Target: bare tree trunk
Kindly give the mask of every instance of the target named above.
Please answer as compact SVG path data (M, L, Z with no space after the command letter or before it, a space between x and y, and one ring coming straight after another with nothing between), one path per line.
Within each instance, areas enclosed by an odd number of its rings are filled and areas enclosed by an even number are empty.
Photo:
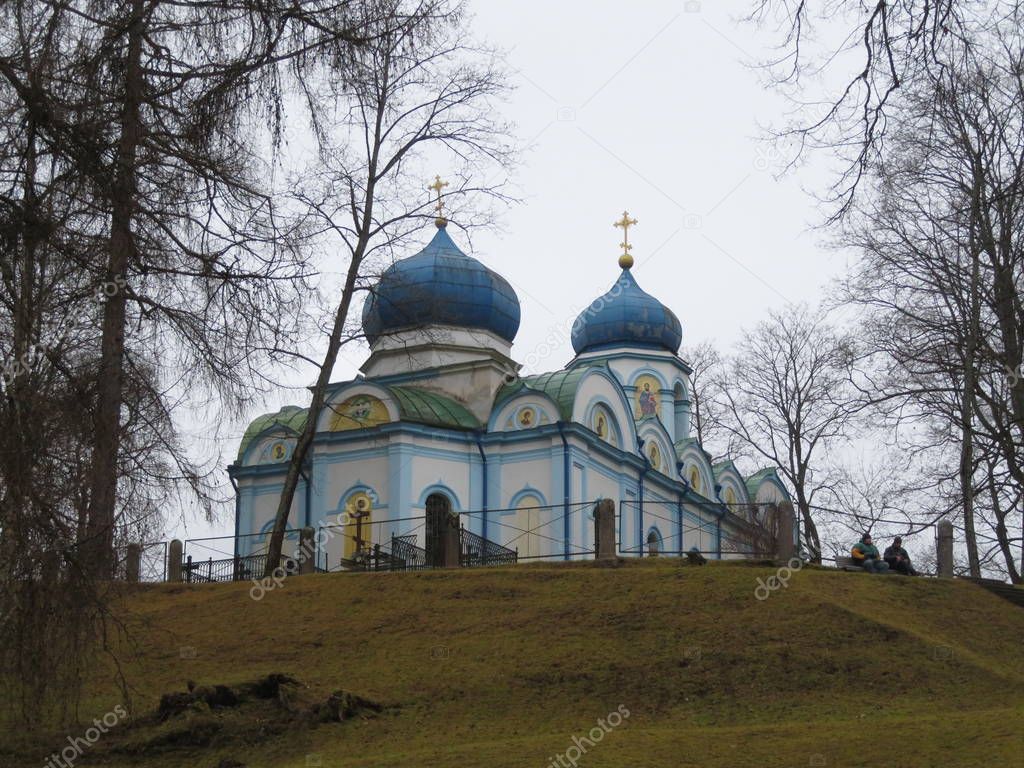
M279 565L287 522L302 471L312 446L333 369L345 337L346 326L365 257L394 242L404 225L412 230L422 218L422 204L408 205L402 164L409 155L431 145L455 150L461 161L503 161L509 154L504 145L504 127L491 119L490 97L504 91L504 76L487 61L478 68L455 63L463 53L472 58L476 55L465 42L465 31L457 17L428 5L408 15L400 13L382 16L368 42L359 49L347 127L363 134L358 149L340 153L327 163L324 173L331 176L327 194L336 197L339 183L348 189L342 191L344 224L337 223L334 211L325 211L320 203L312 203L312 209L343 239L350 257L345 283L313 390L308 416L289 463L268 546L267 575Z
M822 556L821 544L817 527L812 517L809 503L806 498L802 488L797 488L797 503L804 525L804 536L810 550L809 555L809 561L820 565Z
M327 348L312 394L312 400L304 427L297 441L281 493L269 544L264 576L269 576L280 564L283 542L289 514L297 488L301 472L316 432L316 423L324 402L326 390L341 346L342 336L355 290L355 286L365 249L366 236L360 238L361 247L358 254L353 254L339 306L336 312Z
M279 501L269 544L264 576L268 578L279 565L288 518L297 488L300 474L315 436L318 418L324 403L325 395L342 342L342 337L362 264L369 241L373 210L379 145L383 115L378 108L374 131L375 143L367 170L367 185L361 214L353 211L354 216L361 217L358 222L358 239L353 250L341 300L335 315L327 349L313 389L311 404L303 430L296 443Z
M100 362L95 421L95 439L92 460L90 498L86 534L87 567L95 577L106 578L111 574L113 555L112 549L118 481L118 460L121 432L120 415L123 399L126 299L125 282L128 268L135 254L135 243L132 226L136 192L136 156L141 135L140 105L143 97L143 78L141 57L144 28L144 4L142 0L133 0L127 31L127 54L124 66L125 89L115 176L113 183L110 239L105 281L118 287L104 302Z
M994 528L999 549L1004 559L1008 575L1012 583L1017 584L1022 583L1021 574L1016 565L1011 548L1005 523L1007 513L999 497L999 492L995 475L995 465L993 461L988 462L988 481L991 507L996 519Z
M976 377L980 300L979 293L980 271L980 260L976 247L971 247L971 264L968 328L964 354L963 379L963 390L961 400L961 430L962 434L960 454L959 477L963 507L963 516L970 575L977 579L981 575L975 524L974 495L974 415L976 407Z

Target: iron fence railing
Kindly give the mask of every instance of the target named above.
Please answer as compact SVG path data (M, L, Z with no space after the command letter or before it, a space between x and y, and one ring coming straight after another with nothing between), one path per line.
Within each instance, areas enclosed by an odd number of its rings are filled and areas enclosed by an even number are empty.
M402 536L392 536L390 547L390 554L398 566L398 570L413 570L427 568L428 554L425 549L416 545L417 537L414 533Z
M504 565L515 565L518 559L517 550L510 549L489 540L478 534L471 532L464 527L460 527L460 565L464 567L477 566Z
M365 547L348 558L342 558L340 565L342 570L359 571L417 570L429 567L427 550L416 545L417 537L415 533L401 536L392 535L390 542Z
M183 578L186 582L193 583L241 581L262 577L267 561L267 555L263 553L249 556L218 560L209 559L205 561L193 561L191 554L187 557L182 569Z

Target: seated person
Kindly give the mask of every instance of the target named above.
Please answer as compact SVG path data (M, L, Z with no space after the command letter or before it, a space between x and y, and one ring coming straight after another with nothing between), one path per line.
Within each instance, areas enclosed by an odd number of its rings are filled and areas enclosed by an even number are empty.
M916 575L907 552L902 546L902 538L898 536L894 538L893 544L884 551L883 557L884 561L888 564L890 569L905 575Z
M863 568L870 573L888 573L889 569L889 565L880 557L878 549L873 545L870 533L865 533L859 542L854 545L851 551L851 555L855 563Z

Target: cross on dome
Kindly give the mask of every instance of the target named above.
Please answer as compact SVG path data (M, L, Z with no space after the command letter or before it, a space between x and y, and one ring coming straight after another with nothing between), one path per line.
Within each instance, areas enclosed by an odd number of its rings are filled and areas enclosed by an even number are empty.
M629 227L638 224L637 218L629 218L628 211L623 211L622 219L614 222L614 226L623 229L623 242L619 245L624 249L618 260L619 266L623 269L628 269L632 267L634 262L633 258L629 252L632 247L628 242L628 231Z
M449 182L441 180L440 176L436 174L434 182L426 187L430 190L433 190L436 194L436 203L435 207L437 212L437 217L434 223L440 228L444 227L447 221L443 214L443 202L441 192L443 188L449 186Z

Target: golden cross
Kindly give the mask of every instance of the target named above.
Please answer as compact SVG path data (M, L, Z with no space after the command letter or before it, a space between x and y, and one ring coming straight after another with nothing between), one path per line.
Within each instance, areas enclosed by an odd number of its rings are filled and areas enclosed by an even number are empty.
M441 193L442 189L450 185L449 183L441 180L439 175L437 175L433 184L427 186L428 189L435 191L437 197L436 204L436 209L439 219L442 218L443 200L442 202Z
M619 259L619 266L624 269L630 268L633 264L633 259L629 252L632 247L628 242L628 231L629 227L637 224L639 222L634 218L630 218L628 212L624 211L621 220L615 222L614 226L623 228L623 242L619 245L623 248L623 252Z

